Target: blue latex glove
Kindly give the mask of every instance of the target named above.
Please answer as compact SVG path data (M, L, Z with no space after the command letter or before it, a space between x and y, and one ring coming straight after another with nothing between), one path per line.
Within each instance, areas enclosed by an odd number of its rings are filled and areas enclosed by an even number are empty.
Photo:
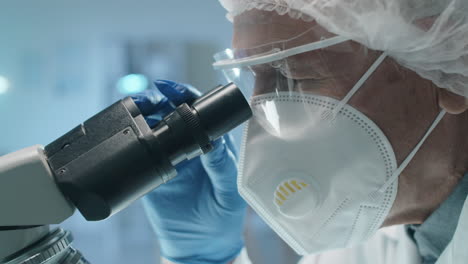
M243 247L242 233L246 204L238 193L236 184L237 174L237 168L236 164L237 154L230 136L225 136L214 142L214 149L209 153L198 158L183 162L176 167L178 174L174 179L156 189L144 197L143 201L147 214L160 242L162 256L173 262L195 264L226 263L234 259L239 253ZM165 115L184 102L190 102L198 97L199 93L189 86L175 83L170 81L155 81L158 90L153 89L132 97L142 112L150 126L155 126Z

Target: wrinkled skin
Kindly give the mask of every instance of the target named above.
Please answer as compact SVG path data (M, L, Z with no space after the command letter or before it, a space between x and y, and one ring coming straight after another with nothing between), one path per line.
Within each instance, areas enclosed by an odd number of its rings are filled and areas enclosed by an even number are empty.
M431 82L411 71L398 65L392 58L386 58L349 103L365 114L377 124L389 139L395 152L399 165L419 141L442 108L451 114L446 115L399 178L398 193L394 204L383 226L402 224L420 224L447 198L459 181L468 170L468 99L437 87ZM297 84L294 88L305 92L316 93L338 99L342 99L381 53L377 51L369 50L357 43L349 41L321 52L314 51L288 58L288 64L293 65L289 78L295 79ZM306 22L297 20L271 12L252 10L237 16L234 21L233 48L247 49L275 41L289 39L314 27L310 33L290 43L291 47L318 41L322 37L333 36L314 22ZM257 75L256 94L268 92L268 70L254 67Z

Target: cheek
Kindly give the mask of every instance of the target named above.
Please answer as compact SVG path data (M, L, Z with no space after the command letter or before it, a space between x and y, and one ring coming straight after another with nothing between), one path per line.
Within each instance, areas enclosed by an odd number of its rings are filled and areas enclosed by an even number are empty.
M260 95L273 92L278 86L276 81L277 75L275 72L267 73L269 72L259 73L257 71L255 79L255 83L253 95Z
M419 141L440 110L437 106L435 92L429 82L412 73L395 72L395 68L392 64L385 63L378 69L351 100L349 103L374 121L389 139L395 152L399 165Z
M346 90L341 86L337 84L336 80L332 79L314 80L310 79L301 80L297 81L296 91L303 93L308 93L320 95L333 98L339 100L341 100L346 94Z

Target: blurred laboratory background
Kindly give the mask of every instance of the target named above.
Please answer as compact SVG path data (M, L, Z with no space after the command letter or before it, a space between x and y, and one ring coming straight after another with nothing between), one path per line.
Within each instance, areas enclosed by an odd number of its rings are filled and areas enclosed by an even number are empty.
M225 11L217 1L155 0L104 0L96 1L86 0L76 1L48 0L36 1L16 0L0 2L0 120L1 127L0 156L35 144L46 145L55 139L115 101L129 94L151 88L154 79L168 79L188 83L204 91L224 82L221 76L211 68L212 57L214 53L230 46L232 29L225 17ZM159 253L157 239L151 230L140 203L138 202L110 219L100 222L88 222L78 213L64 223L63 227L73 232L76 245L92 263L111 263L115 264L140 263L159 263ZM298 258L263 222L253 211L249 211L246 227L246 241L253 263L296 263ZM240 138L240 128L236 132L236 139Z

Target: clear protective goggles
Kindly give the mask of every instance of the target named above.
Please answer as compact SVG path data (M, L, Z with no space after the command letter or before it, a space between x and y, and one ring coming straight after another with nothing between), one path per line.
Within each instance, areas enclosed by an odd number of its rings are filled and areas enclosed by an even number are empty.
M274 42L245 49L227 49L215 55L214 68L222 71L227 80L236 84L243 92L246 97L257 101L252 106L254 117L269 131L276 134L280 133L275 103L278 98L287 94L312 94L329 97L339 101L330 113L324 113L331 117L339 111L351 98L385 59L387 54L369 50L359 44L341 36L336 36L314 27L291 39ZM261 102L257 99L264 97ZM314 116L318 113L309 113Z

